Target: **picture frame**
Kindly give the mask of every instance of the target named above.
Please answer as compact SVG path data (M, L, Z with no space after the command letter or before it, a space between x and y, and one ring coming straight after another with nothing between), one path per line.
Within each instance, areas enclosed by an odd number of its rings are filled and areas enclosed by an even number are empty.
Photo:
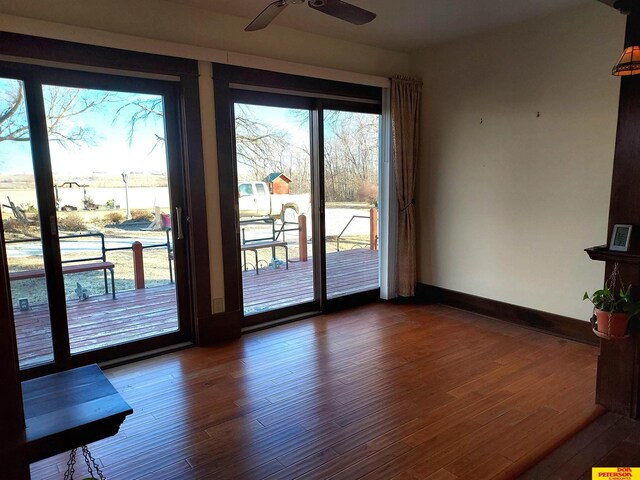
M625 252L628 251L631 237L632 225L624 224L615 224L613 228L609 249L609 250L614 251L621 251Z

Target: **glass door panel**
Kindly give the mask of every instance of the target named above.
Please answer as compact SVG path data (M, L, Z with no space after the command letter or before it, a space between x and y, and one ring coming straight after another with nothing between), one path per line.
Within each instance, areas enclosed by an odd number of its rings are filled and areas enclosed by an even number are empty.
M172 228L163 96L157 95L44 85L43 89L54 185L71 354L77 354L179 331L173 259Z
M315 297L312 255L311 194L310 115L308 110L234 103L238 186L239 224L244 314L248 316L313 301Z
M326 294L328 299L379 288L378 219L378 199L379 127L380 115L344 111L324 110L324 199L326 266Z
M6 248L20 368L24 369L52 362L54 358L47 285L45 274L38 202L31 148L30 132L25 103L25 89L22 81L10 79L0 79L0 110L2 117L0 121L0 202L2 206L3 238Z

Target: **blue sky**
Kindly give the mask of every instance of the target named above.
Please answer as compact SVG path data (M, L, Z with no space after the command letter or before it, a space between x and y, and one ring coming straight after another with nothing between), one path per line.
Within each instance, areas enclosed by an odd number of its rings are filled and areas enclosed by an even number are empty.
M64 146L57 142L50 142L50 147L54 176L71 178L75 175L98 173L118 174L125 171L160 172L166 171L166 155L163 141L157 144L157 137L164 138L164 126L160 117L154 116L145 122L139 122L136 126L133 142L129 142L129 127L128 122L135 107L128 107L116 118L118 110L132 101L137 100L157 98L149 95L122 93L113 93L109 102L105 102L93 109L66 119L58 125L57 130L68 132L81 128L91 131L91 144ZM0 141L0 173L5 174L31 173L33 169L29 142ZM4 98L16 85L15 80L0 80L0 94ZM71 89L44 86L44 95L46 100L53 94L71 93ZM81 90L82 95L88 98L101 96L101 91ZM16 114L22 122L26 116L24 108ZM44 101L46 109L48 101Z

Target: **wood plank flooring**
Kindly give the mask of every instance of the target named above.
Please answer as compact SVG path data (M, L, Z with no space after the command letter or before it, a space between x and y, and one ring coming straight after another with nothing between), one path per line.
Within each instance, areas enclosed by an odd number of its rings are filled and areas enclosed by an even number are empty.
M537 464L520 477L523 480L553 479L558 480L590 480L592 476L592 467L640 467L640 422L631 419L611 412L607 412Z
M108 370L107 375L135 412L126 419L118 435L89 446L110 480L159 479L402 479L512 479L603 413L593 402L597 349L481 316L441 306L399 305L380 303L247 334L236 341L218 347L194 348ZM62 478L67 458L61 455L31 465L33 479Z

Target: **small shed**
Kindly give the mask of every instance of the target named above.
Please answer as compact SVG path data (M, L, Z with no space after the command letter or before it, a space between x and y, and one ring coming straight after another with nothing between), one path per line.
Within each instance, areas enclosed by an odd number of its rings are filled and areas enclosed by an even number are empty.
M275 172L268 175L263 181L268 184L270 192L273 194L289 194L289 184L292 180L290 179L284 174L280 172Z

